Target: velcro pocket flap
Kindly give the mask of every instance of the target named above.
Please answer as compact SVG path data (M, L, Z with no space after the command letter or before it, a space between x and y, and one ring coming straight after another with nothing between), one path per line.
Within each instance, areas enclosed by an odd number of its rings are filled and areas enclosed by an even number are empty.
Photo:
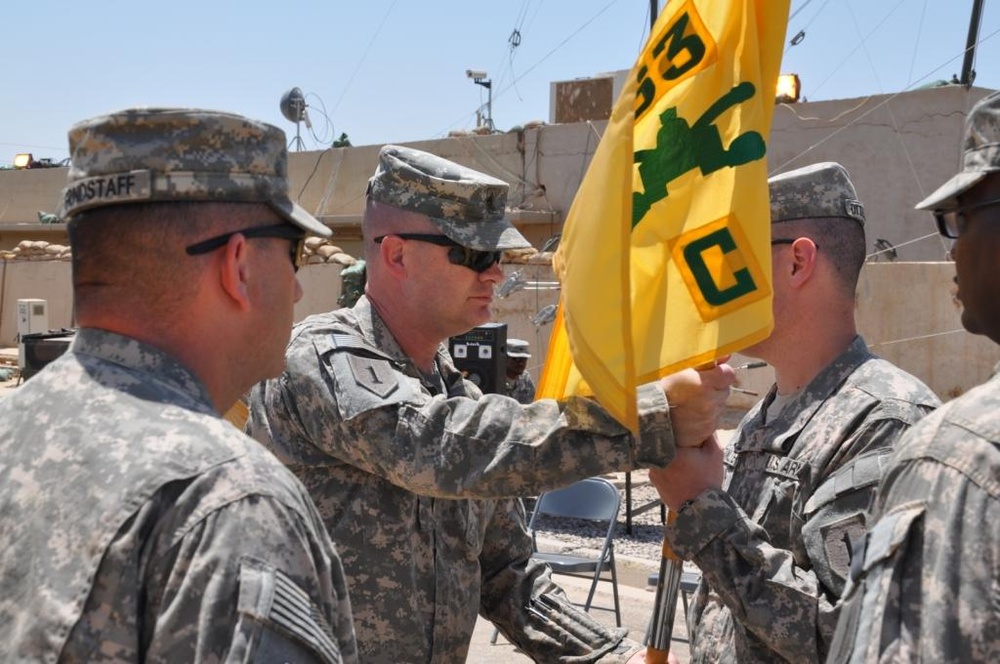
M863 568L865 572L893 557L896 552L906 541L910 533L911 527L925 512L926 508L924 502L906 504L897 508L883 516L872 528L867 538Z

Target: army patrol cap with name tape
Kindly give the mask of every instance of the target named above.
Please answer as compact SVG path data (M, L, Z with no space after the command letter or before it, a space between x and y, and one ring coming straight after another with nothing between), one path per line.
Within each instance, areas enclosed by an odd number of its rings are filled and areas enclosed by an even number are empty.
M769 178L771 224L804 219L831 218L845 218L854 220L863 227L865 222L865 212L847 172L840 164L832 162L822 162L783 173Z
M380 151L375 173L368 183L367 196L375 201L427 216L444 235L463 246L480 251L498 251L531 247L530 243L505 217L505 210L508 184L501 180L424 151L395 145L386 145Z
M962 195L985 178L989 173L1000 171L1000 92L995 92L976 102L965 121L961 164L961 170L926 198L914 207L920 210L946 210L958 207L957 196Z
M331 235L331 230L290 199L289 193L286 139L284 132L277 127L228 112L181 108L133 108L78 122L69 131L70 167L59 214L63 219L100 206L163 201L246 202L266 203L288 221L309 233L325 237Z

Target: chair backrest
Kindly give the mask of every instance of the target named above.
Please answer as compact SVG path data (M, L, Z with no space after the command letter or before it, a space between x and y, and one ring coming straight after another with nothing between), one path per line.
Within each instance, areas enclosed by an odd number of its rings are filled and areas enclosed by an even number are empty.
M618 490L608 481L602 478L587 478L576 482L564 488L543 493L539 497L534 508L528 528L532 529L538 514L557 517L585 519L616 522L621 500Z

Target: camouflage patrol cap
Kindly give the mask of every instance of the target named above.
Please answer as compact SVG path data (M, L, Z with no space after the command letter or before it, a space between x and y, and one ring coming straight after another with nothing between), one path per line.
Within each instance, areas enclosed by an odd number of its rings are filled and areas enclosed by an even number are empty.
M367 194L372 200L406 210L426 215L443 234L462 245L480 251L492 251L525 248L532 246L504 217L508 184L503 181L424 151L395 145L385 145L379 153L379 162L373 177L369 180Z
M508 338L506 346L507 346L506 355L511 358L530 358L529 345L528 341L515 338Z
M832 162L822 162L783 173L769 179L771 223L777 223L803 219L828 218L845 218L855 220L863 227L865 220L865 212L847 172L840 164Z
M926 210L931 209L944 210L958 206L957 196L963 194L984 179L989 173L1000 171L1000 92L995 92L980 100L969 113L965 122L961 170L929 196L915 206L915 209Z
M67 185L63 191L60 216L67 219L78 213L101 206L154 201L255 202L268 204L289 222L312 234L329 236L332 231L289 198L286 139L283 131L271 125L231 113L194 109L135 108L89 119L76 124L69 131L70 166Z

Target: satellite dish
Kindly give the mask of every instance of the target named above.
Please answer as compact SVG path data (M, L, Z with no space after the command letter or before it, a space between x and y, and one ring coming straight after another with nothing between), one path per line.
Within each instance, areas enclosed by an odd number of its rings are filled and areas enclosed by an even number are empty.
M304 96L300 88L294 86L282 96L279 106L284 117L290 121L296 123L296 136L291 142L289 147L294 146L296 150L303 150L305 146L300 134L300 124L303 120L311 130L311 123L305 108L307 107Z
M306 111L305 113L306 105L304 96L300 88L294 87L284 93L280 101L280 109L283 115L287 120L297 123L305 119Z

